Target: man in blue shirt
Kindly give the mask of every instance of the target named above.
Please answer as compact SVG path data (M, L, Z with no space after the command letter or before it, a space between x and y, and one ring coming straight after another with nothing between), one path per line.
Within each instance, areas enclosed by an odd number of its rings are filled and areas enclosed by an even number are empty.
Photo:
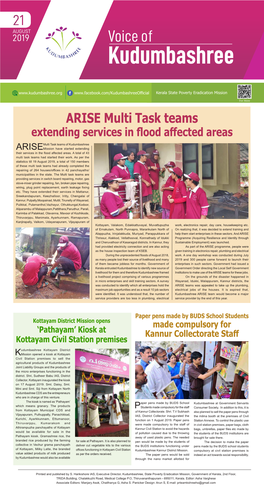
M141 358L141 359L139 363L143 368L144 372L146 368L150 363L149 359L152 357L152 351L150 347L148 346L144 346L140 347L139 351Z
M147 377L142 366L140 364L136 364L135 369L135 400L142 399L155 399L155 396L150 391L147 385Z

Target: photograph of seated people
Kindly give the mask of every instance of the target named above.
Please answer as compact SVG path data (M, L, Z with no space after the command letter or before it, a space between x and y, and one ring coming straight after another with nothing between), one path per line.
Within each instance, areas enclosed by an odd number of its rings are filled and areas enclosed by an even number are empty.
M148 345L144 342L136 342L135 369L135 399L173 399L177 400L188 399L198 400L203 399L248 399L248 369L247 358L244 353L246 348L245 342L239 342L235 345L231 342L193 342L167 345L164 341L162 346L153 346L158 342L152 342Z
M248 144L240 144L232 143L223 145L218 143L200 144L167 143L151 144L103 144L95 144L94 167L94 219L128 219L203 220L216 218L227 219L243 219L248 217L249 165ZM114 210L107 208L107 201L116 203ZM110 174L114 176L111 183L105 178ZM129 209L129 217L126 210Z

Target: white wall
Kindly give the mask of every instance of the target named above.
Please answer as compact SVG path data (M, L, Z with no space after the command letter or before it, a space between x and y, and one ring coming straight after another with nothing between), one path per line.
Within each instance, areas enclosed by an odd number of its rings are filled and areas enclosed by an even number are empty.
M105 174L109 172L109 161L108 148L108 144L95 144L94 147L94 184L98 185L102 183L102 178Z

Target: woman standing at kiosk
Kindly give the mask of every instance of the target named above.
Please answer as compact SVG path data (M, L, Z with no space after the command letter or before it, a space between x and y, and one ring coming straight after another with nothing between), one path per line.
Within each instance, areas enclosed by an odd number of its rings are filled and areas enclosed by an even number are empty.
M100 427L99 410L98 412L99 401L97 397L96 393L93 393L92 397L89 402L88 407L88 425L94 429Z

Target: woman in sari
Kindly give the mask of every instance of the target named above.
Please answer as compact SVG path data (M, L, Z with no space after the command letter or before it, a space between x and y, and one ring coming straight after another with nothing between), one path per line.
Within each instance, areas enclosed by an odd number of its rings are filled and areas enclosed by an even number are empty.
M120 403L118 399L116 394L115 393L112 401L111 414L110 418L109 425L119 425L119 423L123 421L123 417L122 416Z
M108 408L109 412L110 416L111 414L112 402L113 398L111 394L108 399L106 404Z
M159 182L159 178L160 176L164 178L165 171L165 167L161 168L159 162L159 152L156 148L152 154L150 158L151 159L148 159L146 163L148 167L149 171L149 175L154 182L152 185L152 201L151 206L153 207L153 211L157 212L162 212L162 210L160 204L161 200L160 199Z
M125 167L127 167L129 171L131 180L132 179L134 179L134 169L135 159L135 155L133 151L128 151L128 155L125 162Z
M176 355L173 353L169 353L171 354L168 354L169 359L168 366L169 372L170 370L172 380L174 381L176 386L178 390L178 392L175 398L176 399L184 399L184 397L183 392L181 387L182 377L179 372L180 372L180 368L181 364L180 362L177 362Z
M88 425L94 429L100 427L99 411L98 409L99 401L97 397L96 393L93 393L92 397L89 402L89 405L93 406L95 407L91 408L88 406Z

